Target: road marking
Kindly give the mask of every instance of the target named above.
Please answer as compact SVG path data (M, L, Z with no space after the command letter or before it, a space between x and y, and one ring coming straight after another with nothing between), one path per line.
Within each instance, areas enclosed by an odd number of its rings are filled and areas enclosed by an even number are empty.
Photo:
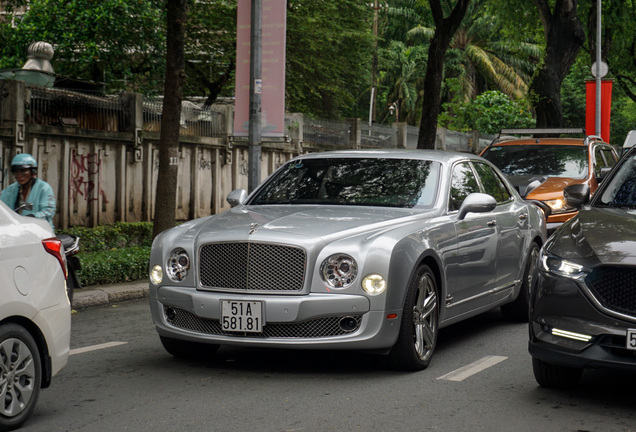
M69 355L79 354L92 351L109 348L129 343L127 342L107 342L109 343L105 343L76 349L70 350Z
M507 359L509 357L495 356L486 356L479 360L447 374L437 378L439 380L461 381L490 367Z

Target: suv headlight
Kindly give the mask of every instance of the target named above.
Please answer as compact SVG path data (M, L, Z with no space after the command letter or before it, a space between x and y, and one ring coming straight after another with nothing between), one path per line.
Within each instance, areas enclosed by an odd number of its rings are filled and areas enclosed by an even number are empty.
M543 271L572 279L577 279L586 275L588 270L585 267L570 261L568 261L554 255L547 253L543 253L540 258L540 266Z
M566 213L569 212L576 211L576 208L568 206L567 205L564 199L556 199L554 200L550 200L542 201L546 204L551 208L552 214Z
M346 288L352 285L357 276L358 268L357 263L354 258L346 254L336 254L330 256L322 262L320 269L320 274L323 281L331 287L336 288Z

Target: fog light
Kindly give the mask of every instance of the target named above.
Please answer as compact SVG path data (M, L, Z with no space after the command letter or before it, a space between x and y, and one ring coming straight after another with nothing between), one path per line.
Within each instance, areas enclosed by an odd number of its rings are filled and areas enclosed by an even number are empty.
M553 336L558 336L579 341L585 342L589 342L592 338L592 336L568 331L559 329L553 328L551 332Z
M175 320L176 316L176 311L172 308L166 308L165 313L167 320L167 321L171 322Z
M362 287L365 292L372 295L376 295L380 294L385 291L387 285L385 279L381 275L377 274L370 274L365 277L362 281Z
M340 325L341 329L345 331L350 332L356 329L357 325L357 320L352 317L345 317L340 320Z
M161 266L159 265L155 265L151 270L149 277L151 282L155 285L159 285L162 281L163 277L163 270Z

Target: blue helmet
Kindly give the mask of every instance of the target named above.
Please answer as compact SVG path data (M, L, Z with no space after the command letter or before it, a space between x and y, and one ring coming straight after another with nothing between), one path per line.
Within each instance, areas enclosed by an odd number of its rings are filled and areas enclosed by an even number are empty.
M22 153L17 155L12 159L11 164L11 169L12 171L20 169L30 168L35 172L37 168L37 162L35 158L31 155L26 153Z

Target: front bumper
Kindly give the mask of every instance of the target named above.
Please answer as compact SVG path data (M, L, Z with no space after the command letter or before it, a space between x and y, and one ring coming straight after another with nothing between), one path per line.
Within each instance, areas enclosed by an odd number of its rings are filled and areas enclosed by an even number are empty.
M289 348L384 350L391 348L397 339L402 311L371 311L369 301L365 296L345 294L314 293L307 295L258 295L200 291L190 288L165 286L157 288L157 296L150 298L151 313L159 335L170 338L221 345L258 346ZM263 333L245 333L224 331L221 326L221 300L246 300L263 302ZM390 313L395 316L387 318Z
M636 350L627 349L627 329L636 329L636 317L633 322L613 317L603 312L587 297L579 283L567 278L554 277L539 271L531 302L529 333L529 351L532 357L551 364L579 368L600 368L636 370ZM556 335L559 331L572 332L579 336L589 337L588 341Z

